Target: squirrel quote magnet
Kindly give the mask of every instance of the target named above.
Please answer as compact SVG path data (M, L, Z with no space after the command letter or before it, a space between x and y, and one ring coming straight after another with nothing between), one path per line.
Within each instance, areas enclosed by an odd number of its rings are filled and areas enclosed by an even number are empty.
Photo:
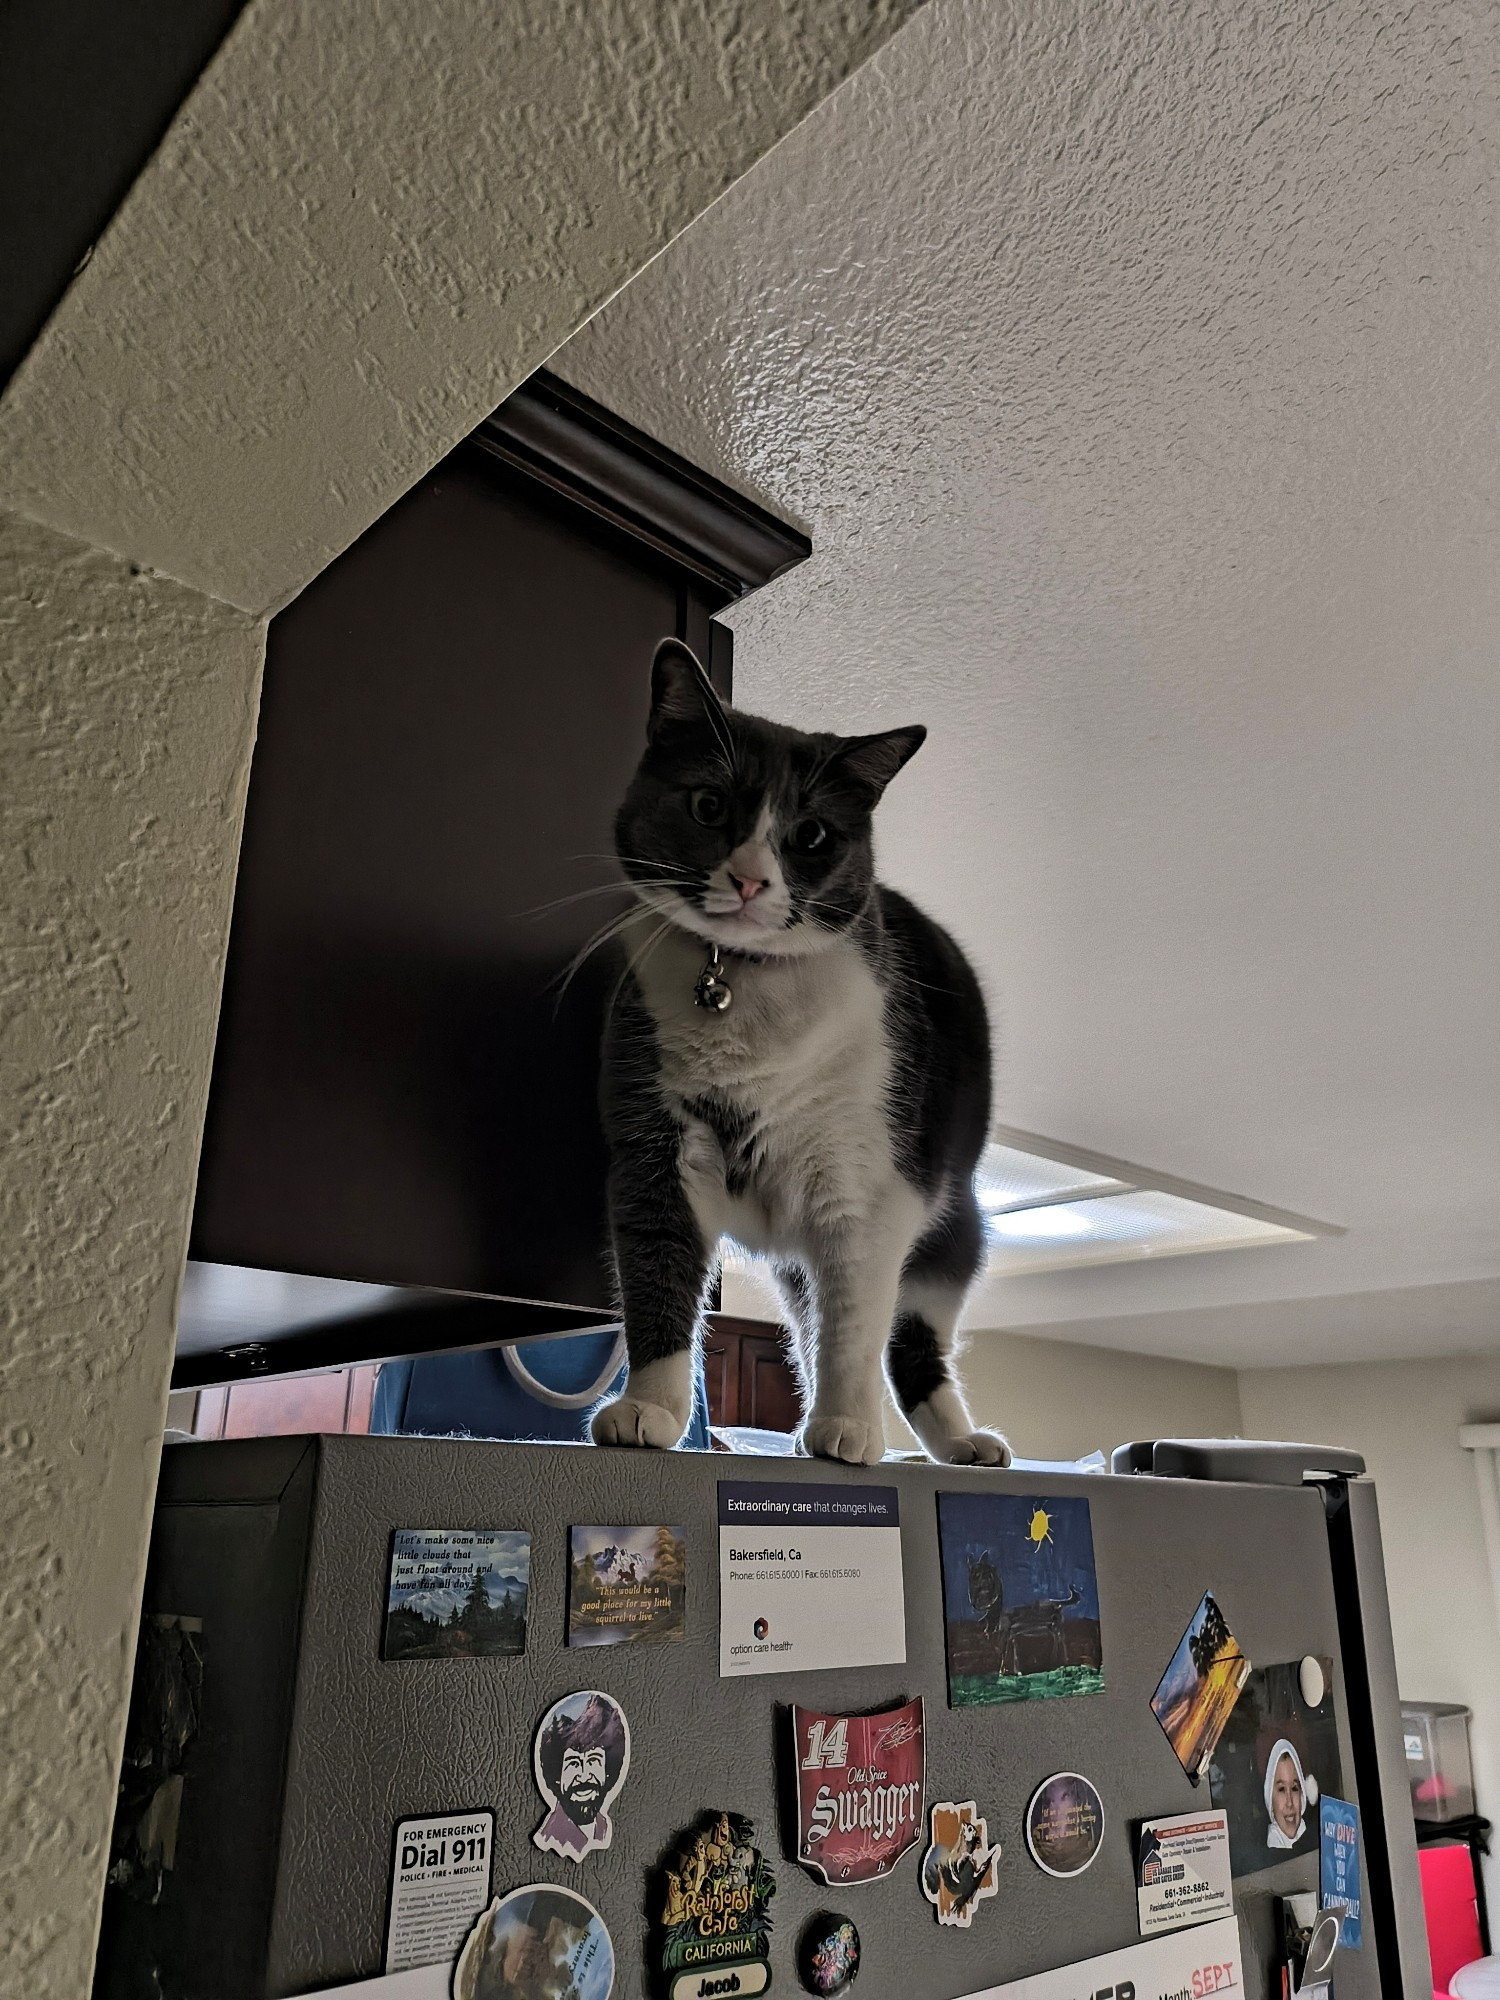
M537 1731L534 1744L535 1781L551 1811L532 1836L537 1848L580 1862L587 1853L610 1847L614 1827L608 1812L629 1771L630 1735L624 1712L612 1696L597 1690L585 1690L563 1697L548 1710Z

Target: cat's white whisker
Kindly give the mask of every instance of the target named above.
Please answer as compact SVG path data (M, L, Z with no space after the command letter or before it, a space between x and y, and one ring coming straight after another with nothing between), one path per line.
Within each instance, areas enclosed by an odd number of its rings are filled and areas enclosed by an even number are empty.
M589 958L624 932L633 923L641 920L647 915L638 900L625 911L613 918L593 934L578 951L559 975L556 1007L560 1007L563 999L577 975Z

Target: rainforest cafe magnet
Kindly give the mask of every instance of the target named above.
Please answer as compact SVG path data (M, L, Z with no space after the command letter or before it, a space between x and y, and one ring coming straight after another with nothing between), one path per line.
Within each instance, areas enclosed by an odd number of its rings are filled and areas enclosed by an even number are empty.
M996 1895L1000 1843L989 1841L986 1820L978 1815L975 1801L935 1803L931 1809L931 1841L922 1864L921 1879L924 1896L933 1904L939 1925L968 1928L978 1903Z
M694 2000L711 1993L733 1994L736 2000L766 1992L771 1983L769 1905L777 1884L755 1842L754 1824L742 1815L722 1812L705 1816L664 1869L665 1892L659 1917L662 1988L667 2000Z
M793 1706L792 1715L797 1772L797 1857L802 1864L829 1884L841 1887L882 1879L918 1840L922 1829L925 1745L923 1700L919 1697L903 1706L872 1715L829 1715Z

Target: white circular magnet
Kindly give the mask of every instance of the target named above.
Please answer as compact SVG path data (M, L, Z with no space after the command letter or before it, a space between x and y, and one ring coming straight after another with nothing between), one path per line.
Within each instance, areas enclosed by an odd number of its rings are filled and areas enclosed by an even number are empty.
M1304 1797L1308 1806L1316 1806L1320 1795L1320 1789L1315 1775L1309 1772L1305 1774L1304 1785Z
M1304 1702L1310 1707L1318 1707L1323 1701L1326 1691L1326 1679L1322 1665L1318 1658L1312 1655L1306 1655L1301 1659L1299 1673L1300 1690Z

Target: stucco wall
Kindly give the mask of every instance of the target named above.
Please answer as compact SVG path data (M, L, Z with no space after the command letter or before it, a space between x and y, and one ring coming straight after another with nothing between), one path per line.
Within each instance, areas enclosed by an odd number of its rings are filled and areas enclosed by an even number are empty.
M263 648L263 629L248 616L37 526L0 514L0 841L6 885L0 929L0 1533L0 1981L6 1992L75 1997L89 1989L93 1911L108 1833L144 1543L165 1404L174 1304L182 1267Z
M1462 1424L1500 1420L1500 1355L1375 1364L1242 1371L1240 1389L1246 1429L1251 1435L1317 1437L1346 1444L1363 1453L1378 1490L1399 1688L1412 1699L1462 1702L1473 1710L1472 1739L1479 1810L1500 1820L1500 1622L1488 1571L1474 1466L1457 1441ZM1486 1882L1492 1909L1500 1907L1500 1854L1487 1865Z
M284 604L910 15L921 0L520 0L499 9L482 0L372 6L364 0L252 0L14 382L0 413L0 501L253 610Z
M1002 1331L979 1330L966 1335L962 1369L971 1406L977 1419L1002 1429L1021 1456L1072 1458L1139 1438L1174 1435L1231 1436L1242 1431L1237 1376L1233 1370Z
M216 1006L264 638L256 614L287 601L726 186L883 42L922 0L546 0L437 0L418 8L334 0L252 0L0 402L0 626L4 679L0 1155L4 1157L0 1344L0 1988L44 2000L87 1991Z

